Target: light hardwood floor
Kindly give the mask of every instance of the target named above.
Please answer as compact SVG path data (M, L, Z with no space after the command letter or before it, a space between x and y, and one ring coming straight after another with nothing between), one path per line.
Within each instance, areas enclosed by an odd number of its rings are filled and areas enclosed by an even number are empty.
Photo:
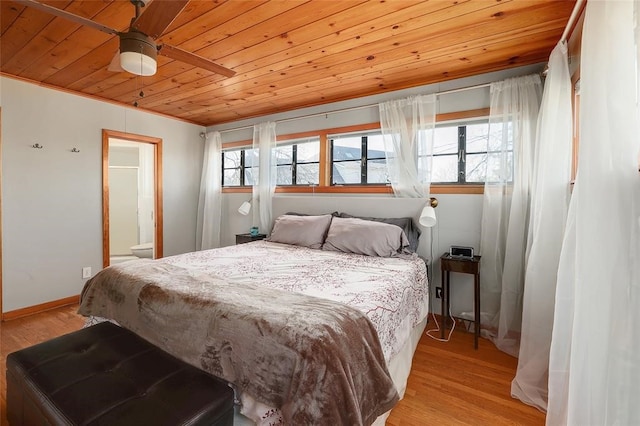
M515 373L517 360L499 351L491 343L481 338L478 351L473 349L473 335L462 331L455 331L450 342L439 342L423 335L416 351L405 397L393 410L387 422L388 426L428 425L543 425L545 417L543 413L510 397L510 383ZM7 354L20 349L81 328L84 322L83 318L75 313L78 306L71 306L2 323L0 327L0 351L2 358L0 380L0 415L2 426L7 425L6 414L6 400L5 361Z

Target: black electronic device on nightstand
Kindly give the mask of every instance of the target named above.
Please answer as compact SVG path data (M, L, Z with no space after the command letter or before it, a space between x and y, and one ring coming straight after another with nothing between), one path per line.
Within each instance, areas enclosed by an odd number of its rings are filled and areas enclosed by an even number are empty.
M473 259L474 255L474 251L473 247L463 246L452 246L450 247L450 251L449 253L451 257L462 258Z
M252 242L253 241L262 240L266 238L266 234L258 234L245 233L241 234L236 234L236 244L240 244Z

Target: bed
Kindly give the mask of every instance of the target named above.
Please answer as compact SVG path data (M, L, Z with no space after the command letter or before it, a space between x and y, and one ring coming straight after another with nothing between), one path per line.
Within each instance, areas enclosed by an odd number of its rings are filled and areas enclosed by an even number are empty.
M411 252L406 234L400 230L400 249L388 256L357 252L363 241L352 247L358 235L379 234L381 225L401 230L398 226L333 215L302 216L282 215L276 220L270 240L178 255L156 260L132 261L107 268L88 282L83 291L80 312L92 321L107 319L126 327L181 359L233 383L243 415L257 424L381 424L404 391L413 353L426 321L428 306L428 286L424 259ZM396 243L396 231L381 244L371 244L363 250L384 250ZM360 225L369 222L355 234L349 234L354 223Z

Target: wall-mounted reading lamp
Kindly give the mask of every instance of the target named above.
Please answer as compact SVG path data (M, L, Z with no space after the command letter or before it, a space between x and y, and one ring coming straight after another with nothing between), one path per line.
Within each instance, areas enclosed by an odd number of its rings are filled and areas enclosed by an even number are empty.
M245 216L248 215L251 209L251 203L250 201L246 201L241 204L242 205L238 208L238 212L243 215Z
M420 215L419 221L420 225L427 227L432 227L436 225L437 221L435 211L435 209L438 205L438 200L434 197L430 197L426 205L423 209Z

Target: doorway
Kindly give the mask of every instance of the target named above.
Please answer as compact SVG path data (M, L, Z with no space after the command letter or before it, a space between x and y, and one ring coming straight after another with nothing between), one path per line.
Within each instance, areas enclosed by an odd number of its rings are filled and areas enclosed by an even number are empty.
M162 139L103 129L103 266L138 258L159 258L163 256L162 171Z
M3 274L2 269L2 128L2 109L0 106L0 321L2 321L4 316L3 299L3 283L2 278Z

